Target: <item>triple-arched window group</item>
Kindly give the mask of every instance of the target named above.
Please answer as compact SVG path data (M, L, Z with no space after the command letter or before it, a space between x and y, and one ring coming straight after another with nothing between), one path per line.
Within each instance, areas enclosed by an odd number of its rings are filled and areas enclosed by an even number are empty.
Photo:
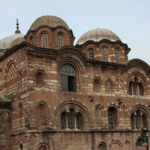
M129 83L129 94L132 95L144 95L144 88L142 83L141 80L138 79L136 75Z
M102 60L107 62L109 60L108 49L107 47L103 47L102 50ZM115 59L116 63L119 63L119 48L115 48L114 55L115 53ZM94 59L95 55L94 57L94 52L93 48L89 48L88 51L89 59Z
M140 109L138 109L132 113L131 118L131 123L132 129L142 129L143 127L147 128L148 127L147 122L147 116L145 112Z
M64 111L61 115L61 129L83 129L83 118L81 113L79 112L74 112L76 111L72 108L67 112L68 111Z

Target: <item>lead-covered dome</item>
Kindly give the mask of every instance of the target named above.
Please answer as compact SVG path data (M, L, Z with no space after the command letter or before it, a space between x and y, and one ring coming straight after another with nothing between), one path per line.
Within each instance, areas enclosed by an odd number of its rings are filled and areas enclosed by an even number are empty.
M21 37L24 37L24 34L20 33L16 33L14 34L9 36L5 38L0 40L0 49L5 49L10 48L11 43L15 40Z
M54 16L44 16L37 18L32 24L30 28L30 30L35 30L40 27L42 26L46 26L54 28L60 26L61 26L67 29L68 31L69 29L69 28L66 22L62 19L58 17Z
M97 42L102 40L105 39L109 40L113 42L117 41L121 41L119 37L114 33L110 30L101 28L98 28L90 30L82 35L77 42L77 44L81 45L82 44L83 44L88 41L92 41Z

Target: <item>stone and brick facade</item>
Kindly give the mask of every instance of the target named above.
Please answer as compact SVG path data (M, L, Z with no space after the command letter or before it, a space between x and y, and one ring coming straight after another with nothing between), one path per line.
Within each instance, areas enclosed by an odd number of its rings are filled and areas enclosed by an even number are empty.
M87 34L91 39L87 41L82 38L82 44L78 41L77 45L74 45L74 38L73 33L62 19L54 16L45 16L39 18L34 22L24 38L24 41L6 49L0 58L0 150L92 150L146 150L146 147L141 146L142 141L141 132L141 128L145 127L149 129L150 125L150 68L148 64L139 59L128 60L128 55L130 48L111 32L101 29L97 30L98 35L100 36L100 40L95 40L92 34ZM100 32L103 32L104 36L102 37ZM89 53L89 49L94 51Z

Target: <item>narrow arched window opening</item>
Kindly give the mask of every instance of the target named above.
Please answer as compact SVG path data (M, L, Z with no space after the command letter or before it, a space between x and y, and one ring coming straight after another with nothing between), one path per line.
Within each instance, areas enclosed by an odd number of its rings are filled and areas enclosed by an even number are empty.
M19 125L20 129L22 126L22 122L23 112L23 108L21 103L19 103Z
M48 34L46 33L42 33L41 38L41 44L43 48L48 48Z
M20 146L20 150L23 150L23 144L21 142Z
M117 48L115 48L115 53L116 63L119 63L119 49Z
M93 48L91 48L88 50L89 54L89 59L94 59L94 53Z
M107 63L108 59L108 49L105 47L102 49L103 61L106 61Z
M44 75L45 77L44 72L40 71L38 71L35 76L36 84L39 85L43 85L44 83Z
M58 48L61 48L63 45L63 37L62 33L59 33L58 36Z
M117 123L117 111L114 107L110 107L108 110L108 119L109 125L109 129L116 129Z
M76 83L75 72L74 68L70 65L65 65L61 68L60 72L61 76L61 85L62 91L71 91L75 92L76 90Z
M72 109L70 109L70 112L68 114L68 127L69 129L73 129L74 127L74 120L75 122L74 116L75 118L74 114L74 110Z
M95 79L93 85L93 91L95 92L99 92L100 88L100 81L97 79Z
M106 145L107 144L102 143L98 145L98 150L107 150Z
M76 128L78 129L82 129L83 125L83 119L81 113L77 113L76 118Z

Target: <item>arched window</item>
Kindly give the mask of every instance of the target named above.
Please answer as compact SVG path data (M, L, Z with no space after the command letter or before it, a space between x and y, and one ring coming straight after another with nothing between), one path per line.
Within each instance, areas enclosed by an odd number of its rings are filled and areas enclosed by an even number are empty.
M80 112L75 112L73 108L72 108L68 111L70 112L66 112L66 111L61 114L61 129L82 129L83 127L83 120L82 116Z
M103 61L108 61L108 49L105 47L103 47L102 52L103 57Z
M47 125L48 123L48 113L47 106L43 103L42 103L38 105L37 108L37 113L38 125Z
M76 116L76 121L75 119L76 123L76 128L78 129L82 129L83 125L83 119L81 113L77 113Z
M36 84L39 85L43 85L44 83L44 77L45 75L43 71L37 71L36 75L35 76Z
M138 139L136 145L137 146L142 146L146 144L147 144L147 140L146 137L142 137Z
M140 110L136 110L138 111L133 112L131 116L131 123L132 129L140 129L144 127L147 128L147 118L145 114L146 113L144 113Z
M107 150L106 145L107 144L102 143L98 145L98 150Z
M117 123L117 112L116 108L112 107L111 106L108 110L108 119L109 125L109 129L116 129Z
M67 64L63 66L60 71L61 77L61 85L62 91L74 91L72 92L76 91L76 83L75 76L75 72L74 68L70 65L67 65Z
M58 36L58 48L61 48L63 45L63 37L62 33L59 33Z
M94 59L94 53L93 48L91 48L88 50L89 54L89 59Z
M95 79L93 85L93 91L95 92L99 92L100 88L100 81L97 79Z
M140 80L139 82L137 79L137 77L135 77L134 80L129 82L129 94L132 95L144 95L144 90L143 85Z
M48 48L48 34L46 33L42 33L41 38L41 44L43 48Z
M47 150L47 146L45 145L41 145L39 149L40 150Z
M117 48L115 48L115 51L116 63L119 63L119 49Z

